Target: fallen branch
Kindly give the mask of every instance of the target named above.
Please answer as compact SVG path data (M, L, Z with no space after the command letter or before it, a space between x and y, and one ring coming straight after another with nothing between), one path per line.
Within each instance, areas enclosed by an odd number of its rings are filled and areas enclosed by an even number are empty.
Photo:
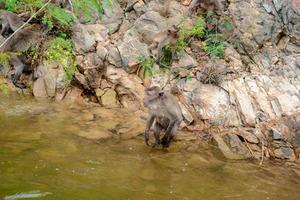
M5 40L0 46L0 50L14 35L28 24L33 18L47 6L51 1L52 0L50 0L45 4L36 12L21 26L13 33L6 39Z

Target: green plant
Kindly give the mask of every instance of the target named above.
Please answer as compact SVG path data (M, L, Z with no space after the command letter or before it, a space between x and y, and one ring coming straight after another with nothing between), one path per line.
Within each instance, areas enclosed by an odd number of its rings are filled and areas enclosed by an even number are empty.
M52 4L51 4L47 6L45 13L42 19L42 23L46 25L50 29L52 29L55 25L63 28L68 27L71 25L74 19L72 15L69 13L68 13L63 9L59 7Z
M6 74L8 70L9 66L9 62L10 54L7 52L0 52L0 62L4 69L4 74Z
M8 96L9 92L9 89L7 84L0 78L0 92L4 94L6 96Z
M205 22L203 18L202 17L198 17L197 20L193 26L189 29L187 29L182 26L180 27L179 34L179 39L177 40L176 47L176 51L178 52L184 49L189 43L190 38L196 38L200 39L204 37L205 33Z
M75 15L78 16L82 13L85 18L85 19L89 21L93 21L93 13L95 13L95 11L99 14L100 18L103 16L103 4L106 4L107 6L111 6L111 4L110 0L105 0L101 1L97 0L75 0L73 1L74 11Z
M140 69L141 67L143 71L143 79L145 79L147 74L148 73L150 77L153 77L153 65L155 61L152 57L146 57L143 55L142 55L138 57L139 63L140 61L139 67L140 65Z
M52 40L48 48L45 53L45 58L47 62L56 62L63 66L63 67L65 71L65 78L66 86L70 84L73 78L73 76L77 69L74 55L73 48L71 40L65 38L57 37L53 39Z
M30 11L31 13L35 11L37 9L41 7L42 7L45 2L42 1L44 0L0 0L0 4L1 2L4 6L6 10L13 12L23 12Z
M162 57L160 61L160 66L163 68L169 68L171 66L172 62L172 58L175 50L174 51L174 46L173 49L170 45L166 45L168 46L163 47L163 53Z
M206 40L205 41L204 46L203 48L206 53L207 51L207 54L213 57L223 57L225 49L224 40L221 34L212 34L208 35Z

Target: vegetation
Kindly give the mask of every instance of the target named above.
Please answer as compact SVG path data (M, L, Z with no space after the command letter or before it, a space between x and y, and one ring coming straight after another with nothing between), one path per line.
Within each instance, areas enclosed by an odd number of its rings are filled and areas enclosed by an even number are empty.
M101 1L95 0L75 0L73 1L74 11L75 15L78 16L81 14L85 17L85 19L89 21L93 21L94 15L92 14L96 11L100 18L102 17L103 13L103 4L108 5L106 6L111 6L111 4L110 0L105 0Z
M140 55L138 59L140 63L139 65L140 67L143 71L143 79L145 79L147 75L147 72L151 78L153 75L153 66L155 62L154 58L150 57L145 57L144 55Z
M200 81L205 84L221 85L219 84L222 82L223 78L221 74L220 70L218 70L216 66L205 66L201 71Z
M7 85L3 80L3 79L0 78L0 92L6 96L8 96L9 92L9 89Z
M50 30L55 26L55 27L64 28L69 27L72 23L74 19L72 15L61 8L52 4L51 4L47 6L45 13L42 19L42 23L47 26Z
M54 63L58 63L63 66L63 67L65 71L65 80L66 86L70 84L73 78L73 76L77 69L76 66L75 58L72 44L71 40L66 38L60 37L56 37L50 41L50 43L45 53L45 56L46 62Z
M195 24L193 25L191 29L185 29L182 25L179 32L180 36L176 44L177 48L176 49L177 52L182 50L188 45L190 40L195 38L197 39L201 39L204 37L205 33L205 22L203 18L202 17L198 17Z
M175 46L166 45L163 49L163 55L160 64L161 67L166 68L170 67L172 63L172 55L179 53L183 50L189 45L192 40L199 40L203 41L203 50L211 57L218 57L222 58L224 54L226 38L230 37L233 30L233 28L230 22L227 18L223 18L219 19L214 16L212 12L208 12L206 18L198 17L196 21L191 28L188 29L183 26L183 23L179 28L179 37L177 41Z
M103 14L103 4L111 6L110 0L99 1L97 0L73 0L73 13L70 12L61 7L57 4L50 3L44 10L42 14L36 17L36 20L39 21L47 27L51 35L54 35L54 38L47 42L49 46L45 52L40 52L39 49L31 48L28 54L30 56L32 65L37 63L41 57L47 61L45 62L56 62L61 64L65 71L65 79L66 85L70 84L73 78L73 76L76 70L76 63L73 48L68 29L70 28L75 17L82 16L89 21L93 19L96 12L100 18ZM29 12L32 14L45 5L46 1L42 0L0 0L0 4L7 10L12 12L19 13ZM0 61L3 66L5 71L7 71L9 64L9 53L0 53Z
M0 62L4 69L5 75L9 67L9 60L10 56L8 52L0 52Z

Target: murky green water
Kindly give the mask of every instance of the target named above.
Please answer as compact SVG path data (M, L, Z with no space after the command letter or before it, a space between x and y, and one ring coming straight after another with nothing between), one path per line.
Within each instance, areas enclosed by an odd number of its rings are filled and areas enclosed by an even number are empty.
M26 193L39 190L41 193L50 192L45 196L36 199L97 200L126 200L130 199L139 200L215 200L230 199L253 200L300 200L300 172L298 164L266 163L261 168L255 163L247 161L227 161L215 150L205 146L182 142L173 144L169 151L153 150L146 147L141 138L130 140L122 140L114 139L96 142L81 138L75 135L76 127L81 125L72 121L82 113L77 110L59 106L45 102L34 102L22 99L14 100L0 97L0 199L8 199L9 195L20 193ZM95 122L101 124L101 119Z

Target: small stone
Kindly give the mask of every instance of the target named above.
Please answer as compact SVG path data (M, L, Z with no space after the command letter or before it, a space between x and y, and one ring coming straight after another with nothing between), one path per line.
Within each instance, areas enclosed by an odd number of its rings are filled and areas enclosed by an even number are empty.
M103 96L101 96L102 105L106 107L117 107L116 96L117 95L115 91L112 89L108 89L110 90L107 90Z
M277 130L273 128L270 130L272 135L273 140L282 140L283 138L282 134Z
M99 88L95 89L95 92L97 97L101 97L105 92L105 91Z
M116 47L110 47L109 50L108 58L107 58L109 63L117 67L122 67L122 61L119 51Z
M244 130L239 130L236 134L242 137L248 141L249 142L254 144L258 144L259 142L258 138L252 133Z
M287 147L282 147L280 148L275 150L274 153L276 158L285 159L292 159L294 156L293 150L291 148Z
M103 46L102 45L98 45L97 47L97 51L96 52L99 57L102 61L105 61L106 57L108 53L107 49Z

